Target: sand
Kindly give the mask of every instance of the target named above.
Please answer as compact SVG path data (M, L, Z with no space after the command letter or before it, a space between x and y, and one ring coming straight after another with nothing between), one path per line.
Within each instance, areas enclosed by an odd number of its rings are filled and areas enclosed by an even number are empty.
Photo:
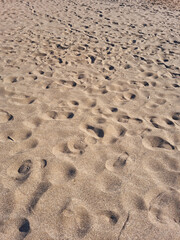
M0 7L0 211L0 240L7 240L138 240L180 240L180 87L180 18L179 5L168 1L135 1L110 1L30 0L0 0Z

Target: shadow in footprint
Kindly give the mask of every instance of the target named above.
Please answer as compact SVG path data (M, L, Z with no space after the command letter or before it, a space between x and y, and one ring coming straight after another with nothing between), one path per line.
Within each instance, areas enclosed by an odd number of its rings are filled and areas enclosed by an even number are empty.
M19 233L20 231L23 235L23 238L25 238L30 231L30 225L29 221L25 218L21 220L23 221L22 222L20 227L19 228Z
M87 125L87 129L93 130L99 138L103 138L104 136L104 131L102 129L93 127L94 126Z
M74 113L70 112L71 113L68 113L67 117L68 119L72 119L74 117Z
M177 112L173 114L172 119L175 120L180 120L180 112Z
M119 219L119 215L112 211L103 211L102 214L106 216L109 220L109 222L111 225L115 225L118 221Z
M22 183L26 180L27 180L31 173L32 167L32 161L30 160L25 160L21 166L19 167L18 172L18 177L17 175L16 180Z
M157 117L152 117L150 120L150 121L155 128L158 128L162 129L162 127L153 120Z
M4 123L8 121L14 120L14 117L12 115L5 111L1 109L0 110L0 123Z
M174 150L175 148L174 146L169 143L169 142L165 140L160 137L156 136L151 136L153 137L149 137L147 138L147 142L151 147L156 148L163 148L169 150Z
M41 161L41 167L44 168L47 166L47 160L43 159Z
M119 110L116 108L111 108L112 113L113 112L117 112Z
M68 179L69 180L74 179L76 177L77 171L75 167L73 166L69 166L66 171L66 175Z
M95 61L95 57L93 56L89 56L91 60L92 65Z
M164 223L169 223L170 221L174 224L179 224L179 208L180 200L179 202L180 196L178 191L171 189L171 190L164 192L162 192L155 197L155 198L151 200L149 208L149 213L150 215L153 219L153 221Z

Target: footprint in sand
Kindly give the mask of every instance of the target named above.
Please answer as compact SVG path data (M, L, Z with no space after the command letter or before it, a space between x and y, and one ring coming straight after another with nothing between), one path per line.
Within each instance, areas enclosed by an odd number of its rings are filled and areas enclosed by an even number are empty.
M40 127L41 123L42 125L43 120L41 118L37 117L34 118L29 120L29 119L23 122L24 125L32 129Z
M158 136L147 136L149 137L145 137L143 140L143 145L148 148L154 150L162 149L163 150L175 150L176 148L176 147L164 139Z
M150 119L151 124L156 128L163 129L168 129L174 127L175 127L175 126L174 122L169 119L160 117L151 116Z
M13 114L12 116L9 112L2 110L4 109L0 109L0 123L6 123L6 122L14 120Z
M137 96L136 95L135 93L131 92L126 92L122 95L121 100L129 100L127 101L131 100L135 100Z
M84 139L80 139L75 137L76 138L72 138L66 142L61 142L54 146L52 150L53 154L58 157L59 156L61 156L61 154L78 154L82 155L85 151L86 147L88 146L84 141Z
M59 216L61 224L63 228L62 230L64 235L67 237L68 235L71 236L73 235L71 234L75 234L75 236L79 238L84 238L87 234L89 231L91 227L91 218L86 208L78 204L78 201L76 204L76 201L71 199L71 200L66 203L64 207L60 210L60 214Z
M54 119L55 120L59 120L72 119L74 117L74 113L69 111L70 112L62 111L49 111L44 114L43 115L44 119L48 119L50 120Z
M98 215L104 216L109 223L109 224L113 226L117 224L119 219L119 214L115 213L117 212L105 210L103 211L101 211Z
M11 131L11 129L7 131L1 133L0 136L0 140L5 141L20 142L25 140L31 137L32 135L32 131L25 129L22 128L22 129L18 131L14 131L13 128Z
M149 204L149 212L148 214L150 219L153 223L160 224L158 223L162 224L171 222L173 224L178 224L179 226L180 220L180 212L179 208L180 202L180 195L178 191L171 189L173 190L170 190L162 192L159 194L154 198L153 198Z
M104 133L103 129L94 127L90 125L88 125L87 124L86 129L92 131L96 134L97 137L102 138L104 137Z
M38 140L34 138L29 138L31 139L28 139L22 142L16 143L10 152L11 155L17 154L22 152L26 152L27 150L31 150L35 149L38 145L39 144Z
M28 234L30 231L30 221L29 223L28 219L24 218L25 219L21 219L21 222L19 228L19 232L20 232L22 237L25 238Z
M172 119L176 121L179 121L180 119L180 112L176 112L172 115Z
M24 77L22 76L17 76L19 77L13 76L9 76L5 78L4 77L3 82L8 83L14 83L12 84L23 81L24 79Z
M36 98L28 96L27 94L26 96L18 97L20 98L16 97L17 98L14 97L9 100L9 102L14 103L12 104L22 105L20 104L24 105L29 104L33 104L35 102Z
M11 165L7 170L7 174L18 183L22 183L26 181L29 177L32 171L33 167L33 163L31 159L26 159L28 160L18 160L11 164Z
M113 158L106 161L105 165L106 169L110 171L111 172L118 174L120 174L124 172L125 170L126 172L127 173L133 169L133 165L134 161L133 158L131 158L127 152L122 152L119 156L115 157L113 157Z
M105 170L105 171L100 174L96 180L98 188L102 191L104 192L111 193L120 192L121 190L122 185L122 181L118 175L117 176Z

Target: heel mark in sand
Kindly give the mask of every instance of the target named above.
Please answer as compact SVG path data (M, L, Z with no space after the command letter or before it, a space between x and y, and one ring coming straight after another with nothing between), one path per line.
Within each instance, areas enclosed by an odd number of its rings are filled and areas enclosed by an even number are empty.
M27 180L31 173L32 165L32 161L30 160L25 160L21 166L20 166L18 170L19 175L20 176L16 177L16 180L22 183L23 182L26 180Z
M113 211L104 211L102 214L106 216L109 220L109 222L111 225L115 225L118 221L119 219L119 215Z
M12 115L6 111L5 111L1 109L0 110L0 123L4 123L9 121L14 120L14 119L13 115Z
M151 147L156 148L163 148L169 150L175 150L175 147L167 141L161 138L162 137L155 136L151 136L153 137L148 137L147 140L147 142Z
M87 129L93 130L99 138L103 138L104 136L104 131L102 129L93 127L94 126L88 125L87 124Z
M14 120L14 118L10 113L9 116L8 121Z
M89 56L91 60L92 65L95 61L95 57L93 56Z
M72 179L75 178L75 177L77 173L77 172L76 168L72 166L71 168L70 166L68 170L67 168L67 175L68 179Z
M67 118L70 119L72 119L74 117L74 113L71 112L67 114Z
M180 112L177 112L173 114L172 119L175 120L180 120Z
M126 165L127 160L129 156L129 154L125 152L123 153L122 153L114 163L113 166L115 168L120 168Z
M118 108L114 107L115 108L111 108L112 113L113 112L117 112L118 110Z
M20 231L23 235L23 238L25 238L30 231L30 225L29 221L25 218L23 220L22 218L22 223L20 227L19 228L19 233Z
M41 161L41 167L44 168L47 166L47 160L43 159Z
M127 129L121 126L119 135L120 137L124 137L127 131Z

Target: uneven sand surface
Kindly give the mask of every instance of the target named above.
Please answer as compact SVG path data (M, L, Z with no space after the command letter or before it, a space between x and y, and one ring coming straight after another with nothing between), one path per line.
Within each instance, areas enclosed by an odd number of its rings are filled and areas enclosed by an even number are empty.
M180 13L178 6L172 8L162 5L150 4L150 1L110 1L30 0L0 0L0 240L78 240L180 240L180 81Z

